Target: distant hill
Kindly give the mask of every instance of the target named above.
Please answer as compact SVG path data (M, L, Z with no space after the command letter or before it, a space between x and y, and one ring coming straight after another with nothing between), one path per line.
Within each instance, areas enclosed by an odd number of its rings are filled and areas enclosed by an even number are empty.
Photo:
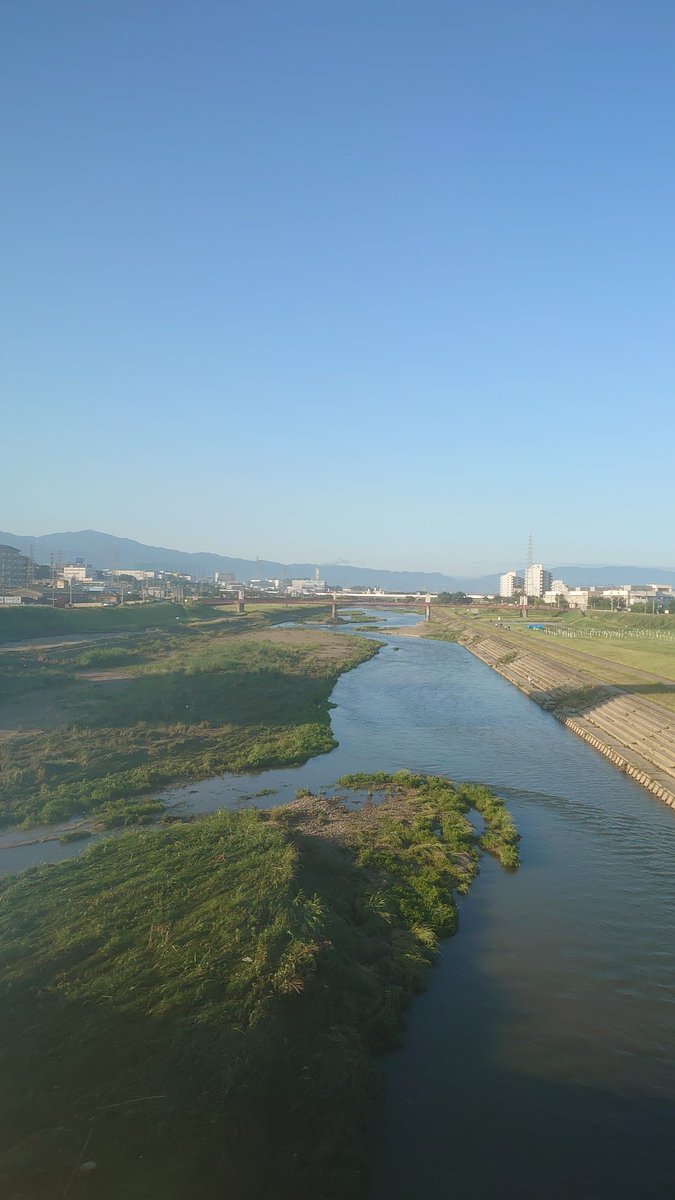
M26 555L32 543L36 562L49 563L52 553L58 560L66 562L79 557L96 568L111 568L115 553L119 567L174 571L192 575L213 577L215 571L232 572L237 579L254 578L258 569L262 577L304 578L313 577L316 565L321 565L322 577L330 584L343 587L356 586L380 587L391 591L444 590L465 590L471 581L457 579L438 573L391 571L340 565L309 563L283 563L266 560L248 560L204 552L187 552L164 547L156 547L92 530L56 533L32 537L0 532L0 542L15 546Z
M230 572L238 579L254 578L258 569L263 577L312 578L316 566L320 564L322 577L330 584L343 587L357 586L378 587L392 591L464 591L476 593L492 593L498 589L498 574L491 574L480 577L449 576L438 572L393 571L342 565L247 560L205 552L189 552L163 547L156 547L92 530L86 530L29 537L0 532L0 542L15 546L26 555L32 543L36 562L49 563L51 555L64 562L80 557L98 569L111 567L116 554L118 567L174 571L197 576L212 577L215 571ZM571 586L654 583L675 584L675 571L656 567L614 566L568 564L551 568L553 578L563 578Z

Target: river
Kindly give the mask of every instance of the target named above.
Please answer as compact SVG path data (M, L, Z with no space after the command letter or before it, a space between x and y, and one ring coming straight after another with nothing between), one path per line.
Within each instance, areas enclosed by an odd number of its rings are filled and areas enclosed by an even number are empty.
M489 859L461 909L460 932L444 946L427 991L411 1005L401 1050L382 1058L383 1095L371 1136L371 1200L490 1200L494 1197L557 1200L665 1200L675 1194L675 813L627 777L461 646L392 634L378 656L341 677L334 691L333 727L340 746L300 768L208 781L169 792L170 801L199 810L287 802L299 786L328 789L343 772L410 769L487 782L507 798L522 835L520 872L509 876ZM24 862L70 855L78 848L51 843L22 851ZM4 850L5 869L14 853Z

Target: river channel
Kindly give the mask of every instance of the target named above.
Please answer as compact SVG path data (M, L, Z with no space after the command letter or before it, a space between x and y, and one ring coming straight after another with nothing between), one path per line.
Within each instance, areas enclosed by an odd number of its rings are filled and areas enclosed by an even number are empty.
M401 1050L382 1058L383 1094L371 1136L371 1200L490 1200L494 1197L557 1200L666 1200L675 1194L675 813L635 783L461 646L393 634L376 657L341 677L333 693L333 727L340 746L300 768L207 781L169 792L170 801L200 811L288 802L300 786L329 789L343 772L409 769L488 783L506 797L522 834L522 869L510 876L488 859L462 908L459 934L445 943L427 991L411 1005ZM22 864L69 855L75 848L54 843L24 850ZM2 852L0 869L15 869L16 850Z

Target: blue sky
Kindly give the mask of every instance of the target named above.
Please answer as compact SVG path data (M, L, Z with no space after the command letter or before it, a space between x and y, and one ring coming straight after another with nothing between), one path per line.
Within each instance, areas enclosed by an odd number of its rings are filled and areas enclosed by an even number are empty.
M479 573L523 561L528 531L543 561L675 565L675 221L675 5L657 0L510 0L332 0L97 0L23 0L4 5L0 19L3 241L0 528L21 534L91 527L153 543L235 555Z

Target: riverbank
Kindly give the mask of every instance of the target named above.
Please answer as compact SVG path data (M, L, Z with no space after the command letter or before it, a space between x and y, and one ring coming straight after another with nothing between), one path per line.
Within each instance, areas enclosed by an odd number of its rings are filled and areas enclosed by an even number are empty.
M395 774L346 777L343 787L369 790L379 800L354 811L336 800L309 796L267 812L227 813L159 829L128 832L65 864L36 870L0 884L1 980L5 1011L0 1097L3 1187L7 1194L94 1196L102 1200L129 1193L151 1200L184 1200L196 1190L207 1200L231 1193L241 1200L349 1200L362 1195L364 1186L363 1129L374 1098L373 1052L396 1045L405 1007L423 985L441 939L457 929L457 894L466 894L476 874L481 850L516 868L518 836L503 802L486 788L405 773ZM467 815L472 808L482 815L485 829L479 835Z
M570 729L670 807L675 808L675 714L663 707L615 685L600 681L589 672L582 672L555 661L551 657L521 645L495 631L490 633L465 629L460 640L465 647L553 715Z
M244 771L300 763L333 748L329 696L339 676L378 653L379 642L310 628L279 628L287 619L287 610L274 607L248 615L229 614L206 620L187 611L176 626L129 632L93 646L74 645L0 652L0 680L4 699L0 707L0 826L52 824L89 814L106 829L157 817L164 805L146 796L180 780L199 780L230 771ZM322 608L308 606L303 616L321 616Z

